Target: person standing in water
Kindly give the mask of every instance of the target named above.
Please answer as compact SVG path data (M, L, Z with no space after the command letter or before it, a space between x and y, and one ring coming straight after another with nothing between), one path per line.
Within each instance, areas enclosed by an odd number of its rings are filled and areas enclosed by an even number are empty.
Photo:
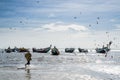
M30 61L33 60L31 58L32 56L30 52L28 51L25 55L25 57L27 61L28 62L24 65L27 66L25 65L30 65Z

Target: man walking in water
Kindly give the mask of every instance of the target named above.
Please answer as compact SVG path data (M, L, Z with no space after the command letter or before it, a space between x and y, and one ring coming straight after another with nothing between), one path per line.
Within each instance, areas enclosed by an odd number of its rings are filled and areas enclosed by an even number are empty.
M25 55L25 57L27 61L28 62L24 65L27 66L25 65L30 65L30 61L33 60L31 58L32 56L30 52L28 51Z

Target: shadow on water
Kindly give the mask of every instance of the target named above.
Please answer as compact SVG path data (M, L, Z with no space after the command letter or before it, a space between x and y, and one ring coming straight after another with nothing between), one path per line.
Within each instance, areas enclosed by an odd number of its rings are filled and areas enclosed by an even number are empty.
M26 79L24 80L31 80L31 76L30 69L26 69L25 71L27 72L25 77Z

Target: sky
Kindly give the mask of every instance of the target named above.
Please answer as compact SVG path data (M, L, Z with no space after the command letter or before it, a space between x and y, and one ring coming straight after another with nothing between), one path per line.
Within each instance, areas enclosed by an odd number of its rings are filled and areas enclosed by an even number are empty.
M22 47L27 47L31 48L34 47L38 48L45 47L49 46L51 44L59 48L73 47L78 48L91 48L102 47L102 45L105 45L110 41L114 42L111 46L112 49L120 49L120 36L119 38L120 32L120 0L0 0L0 48L7 48L8 46L15 47L13 46Z

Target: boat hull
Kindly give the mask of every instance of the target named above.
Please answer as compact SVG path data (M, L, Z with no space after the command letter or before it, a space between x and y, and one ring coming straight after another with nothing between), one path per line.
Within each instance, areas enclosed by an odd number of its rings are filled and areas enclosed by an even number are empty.
M68 53L73 53L75 49L73 48L65 48L65 52Z

